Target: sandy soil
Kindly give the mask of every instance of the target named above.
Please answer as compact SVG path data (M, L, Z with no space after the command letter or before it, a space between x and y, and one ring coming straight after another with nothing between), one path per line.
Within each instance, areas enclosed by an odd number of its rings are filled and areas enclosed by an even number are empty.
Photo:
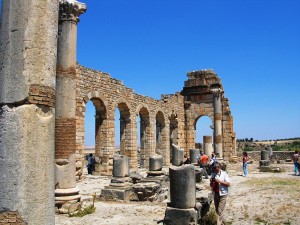
M249 176L245 177L241 176L242 172L242 164L234 164L228 166L228 171L232 183L226 209L226 220L227 224L239 225L248 224L285 224L300 225L300 176L293 176L293 164L273 165L283 168L287 172L277 173L263 173L259 172L257 164L249 165ZM111 225L117 224L120 225L153 225L164 218L166 203L136 202L127 203L119 202L107 202L95 201L96 212L80 218L70 217L66 215L56 215L56 225L88 225L92 224ZM78 183L82 195L85 200L85 205L90 204L89 200L94 192L99 193L103 187L109 184L110 180L106 177L97 177L87 176L84 180ZM209 187L209 180L203 180L204 186Z

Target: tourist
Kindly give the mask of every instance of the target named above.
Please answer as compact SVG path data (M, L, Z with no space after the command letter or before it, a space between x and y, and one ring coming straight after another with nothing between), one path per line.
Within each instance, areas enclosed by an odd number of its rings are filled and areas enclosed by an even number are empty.
M228 190L228 189L230 185L230 180L228 175L225 171L221 170L221 166L220 163L216 162L215 163L213 167L213 171L212 176L210 180L210 184L212 188L212 193L213 193L215 209L217 214L217 225L225 224L224 223L224 213L227 198Z
M186 153L184 156L183 164L190 164L190 160L188 156L187 155Z
M299 166L298 161L299 157L299 153L298 150L296 150L293 155L292 158L294 165L294 169L295 175L299 175L299 167L298 169Z
M243 154L242 158L243 166L243 176L247 176L248 174L247 166L248 162L248 155L246 151L244 151Z
M214 173L213 172L213 166L216 161L216 156L213 152L211 155L211 157L209 162L210 174Z
M198 158L198 163L200 167L200 169L201 167L203 171L203 175L204 175L206 179L208 179L207 168L208 160L208 156L203 153L203 151L200 151L200 156L196 158Z
M95 172L95 159L92 153L90 153L87 158L88 162L87 164L88 174L91 174L91 176L94 170Z

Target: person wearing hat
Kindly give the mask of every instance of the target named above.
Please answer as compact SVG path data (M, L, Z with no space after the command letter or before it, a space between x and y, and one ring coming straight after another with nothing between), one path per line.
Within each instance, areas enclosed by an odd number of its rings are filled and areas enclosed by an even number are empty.
M214 198L214 203L216 212L218 216L217 217L217 225L221 225L224 224L224 213L227 197L228 191L230 184L230 180L228 175L225 171L221 170L221 166L219 162L215 162L213 166L213 172L210 181L210 185L211 185Z

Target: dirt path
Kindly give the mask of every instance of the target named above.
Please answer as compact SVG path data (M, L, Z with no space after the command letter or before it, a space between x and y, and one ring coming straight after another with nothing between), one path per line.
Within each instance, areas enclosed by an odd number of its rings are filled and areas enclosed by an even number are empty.
M249 165L249 177L241 177L242 168L240 164L228 165L228 171L232 183L226 209L226 220L227 224L239 225L254 224L285 224L300 225L300 176L294 176L292 172L293 166L292 164L279 165L288 172L278 173L260 173L256 164ZM79 218L71 218L65 215L56 215L56 225L88 225L92 224L111 225L155 225L159 221L163 219L166 206L166 203L136 202L132 203L112 202L101 202L99 201L95 203L96 209L96 213ZM84 181L77 183L84 198L90 198L94 190L99 193L99 190L109 183L109 179L104 177L95 178L91 177L87 177ZM203 180L208 185L208 180Z

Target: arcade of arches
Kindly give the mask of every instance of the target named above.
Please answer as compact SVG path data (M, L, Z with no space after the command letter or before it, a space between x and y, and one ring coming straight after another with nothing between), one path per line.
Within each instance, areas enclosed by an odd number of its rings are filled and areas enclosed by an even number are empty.
M108 74L77 65L76 88L76 137L77 153L83 154L84 144L84 131L85 105L88 101L92 101L95 107L96 113L95 120L95 154L100 158L100 162L96 167L96 174L111 174L112 166L112 158L115 153L115 110L117 107L120 111L120 153L127 156L131 159L131 169L136 170L139 164L147 168L149 161L149 157L154 154L159 154L163 156L165 165L170 165L171 149L171 145L175 144L186 151L187 155L190 148L195 148L195 125L198 119L202 116L209 116L213 122L214 144L215 149L220 155L226 159L235 154L235 134L233 130L233 120L229 106L228 99L224 97L224 93L220 78L211 70L204 70L188 73L188 78L182 91L171 95L165 95L159 100L137 94L131 89L123 85L122 81L113 78ZM140 143L140 153L138 158L138 140ZM140 117L140 125L137 121L138 116ZM140 135L136 135L139 129Z

